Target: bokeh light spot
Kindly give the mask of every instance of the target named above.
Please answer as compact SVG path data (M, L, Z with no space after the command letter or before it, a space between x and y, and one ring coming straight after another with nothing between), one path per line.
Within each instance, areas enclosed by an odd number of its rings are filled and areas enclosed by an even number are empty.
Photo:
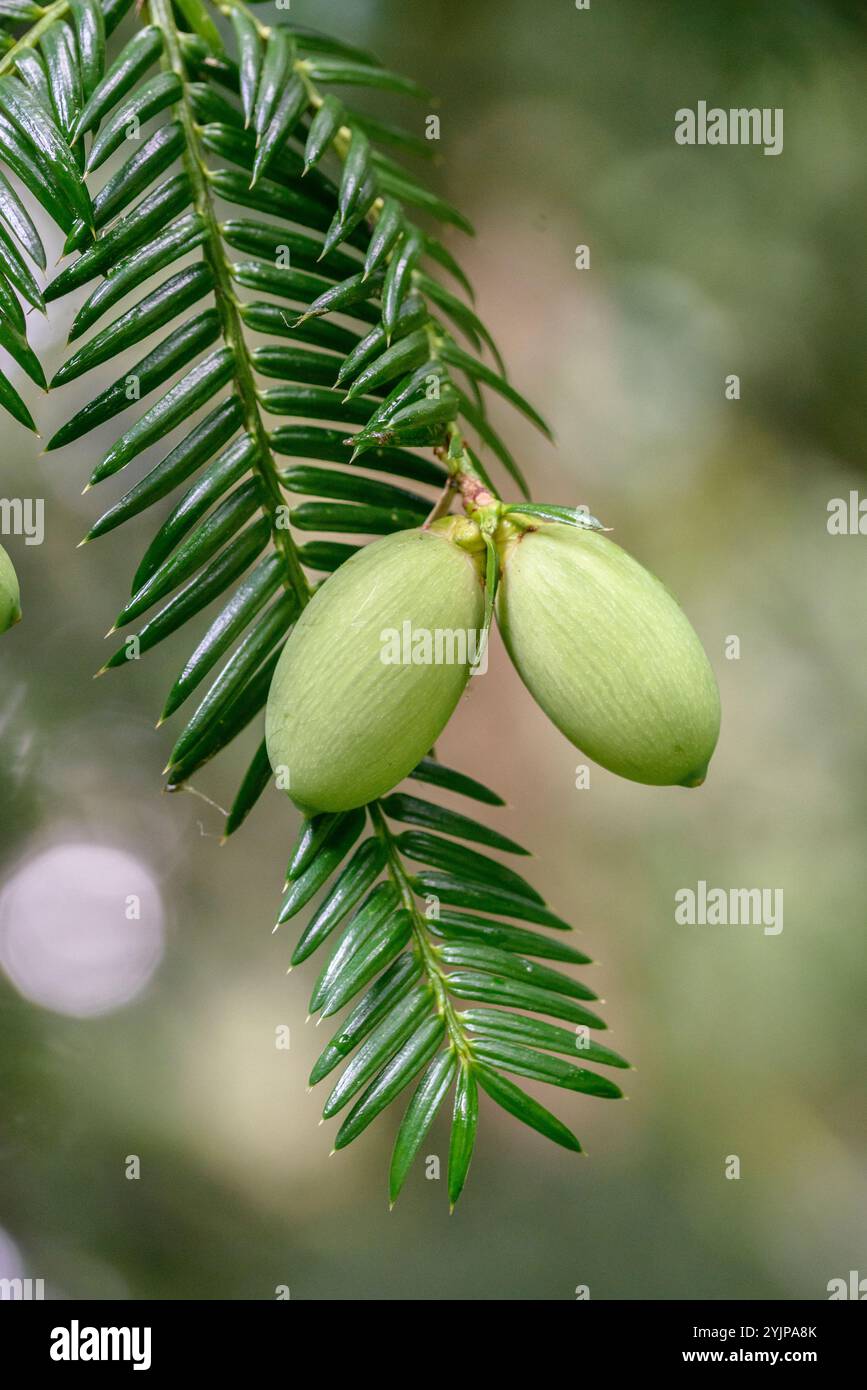
M44 850L25 861L12 875L0 895L0 965L21 994L33 1002L68 1016L87 1017L107 1012L131 1002L147 986L163 955L164 913L159 888L147 867L129 852L98 844L67 843Z

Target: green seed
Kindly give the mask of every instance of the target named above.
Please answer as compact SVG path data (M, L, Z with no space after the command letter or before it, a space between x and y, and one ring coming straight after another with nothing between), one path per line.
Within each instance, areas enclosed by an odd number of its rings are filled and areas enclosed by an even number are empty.
M21 617L20 597L17 577L11 561L5 549L0 545L0 633L4 632L18 622Z
M273 679L266 711L266 740L273 769L287 780L289 795L304 811L335 812L363 805L390 790L428 753L452 714L465 687L484 614L482 543L477 528L464 518L449 517L426 529L410 529L374 542L346 561L325 583L305 609L283 651Z
M703 780L720 731L720 707L717 683L704 651L686 616L662 584L622 549L597 532L555 523L539 525L506 544L497 605L498 620L507 649L522 679L543 710L574 745L605 768L634 781L658 785L699 785Z

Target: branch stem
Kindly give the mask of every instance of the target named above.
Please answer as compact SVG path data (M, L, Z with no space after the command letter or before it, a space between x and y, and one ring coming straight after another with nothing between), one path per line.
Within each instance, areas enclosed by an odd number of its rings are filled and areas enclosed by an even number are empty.
M288 527L279 525L280 512L287 506L257 395L253 370L247 349L243 326L215 211L203 149L188 94L188 76L170 0L150 0L151 18L163 34L167 64L182 83L182 94L176 108L186 138L184 162L193 190L193 204L207 231L202 253L214 277L216 305L221 318L224 338L233 353L235 383L244 416L245 429L255 444L255 465L264 493L263 509L271 522L273 543L283 562L285 587L293 592L302 606L310 599L312 590L298 556L297 549Z
M461 1058L470 1060L470 1051L468 1041L448 992L446 976L440 967L435 948L432 944L411 882L405 868L398 848L379 803L373 801L367 808L376 834L385 847L387 870L390 878L399 891L403 905L411 917L417 953L433 989L439 1013L443 1016L452 1046Z

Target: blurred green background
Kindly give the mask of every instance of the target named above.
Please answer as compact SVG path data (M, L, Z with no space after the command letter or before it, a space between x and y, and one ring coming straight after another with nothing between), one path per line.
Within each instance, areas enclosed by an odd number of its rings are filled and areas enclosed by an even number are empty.
M510 802L491 822L536 850L532 877L600 963L586 973L605 998L610 1043L635 1063L623 1105L548 1092L545 1099L577 1130L591 1157L577 1161L486 1104L468 1188L452 1219L443 1186L417 1170L389 1215L384 1178L399 1105L337 1157L305 1078L325 1036L304 1021L313 968L285 973L295 926L270 934L296 816L274 790L239 835L221 849L219 811L194 795L161 796L159 774L175 729L153 731L164 693L192 644L190 633L154 649L137 669L90 680L112 648L103 643L153 525L149 519L79 551L74 545L114 494L78 496L109 431L47 457L4 416L4 494L46 498L45 545L6 542L20 575L26 618L0 649L0 820L7 978L0 975L0 1274L42 1277L54 1296L269 1299L281 1284L297 1299L570 1299L581 1284L596 1298L825 1298L828 1279L867 1269L864 1143L867 821L865 537L828 535L827 502L864 484L865 416L867 31L855 3L602 3L578 12L571 0L293 0L290 17L362 44L440 93L442 164L433 178L477 225L475 241L449 234L517 384L552 421L559 447L550 448L513 413L492 408L541 500L585 504L678 594L707 646L723 689L724 733L702 791L642 789L593 768L589 790L575 789L576 754L536 710L498 647L439 745L442 758L492 782ZM756 147L682 148L674 143L674 110L698 103L784 108L784 153L773 159ZM675 926L674 892L697 883L784 889L785 928ZM248 741L195 780L203 795L226 806L251 749ZM113 945L116 884L143 898L140 934ZM74 304L63 300L32 332L58 365ZM46 436L85 397L86 381L37 403ZM384 95L375 108L421 125L425 113ZM423 1148L446 1162L448 1130L440 1123ZM725 399L727 374L740 375L741 399ZM590 246L590 269L574 268L576 245ZM141 1157L141 1179L125 1178L127 1155ZM727 1156L740 1157L741 1179L725 1179ZM279 1026L291 1028L290 1050L274 1046ZM740 638L740 659L725 659L729 636Z

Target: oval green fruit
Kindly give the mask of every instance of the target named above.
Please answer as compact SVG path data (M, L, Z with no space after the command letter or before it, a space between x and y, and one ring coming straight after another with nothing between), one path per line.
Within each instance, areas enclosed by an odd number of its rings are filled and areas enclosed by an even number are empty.
M21 613L19 587L16 573L9 557L4 548L0 545L0 633L4 632L20 619Z
M498 622L511 659L534 698L566 737L589 757L615 773L643 784L696 786L702 782L719 734L720 706L716 679L696 633L666 588L626 552L598 532L553 522L523 532L505 546L497 605Z
M428 753L448 721L466 685L485 612L479 531L467 519L450 517L425 528L399 532L365 547L340 567L321 587L303 612L282 653L273 678L266 711L266 740L272 768L287 770L289 795L304 811L335 812L363 805L390 790Z

